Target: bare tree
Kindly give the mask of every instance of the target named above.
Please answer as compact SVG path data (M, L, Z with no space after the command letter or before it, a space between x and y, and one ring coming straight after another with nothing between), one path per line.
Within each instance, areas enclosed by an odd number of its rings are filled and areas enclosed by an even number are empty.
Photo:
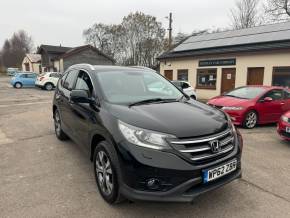
M290 20L290 0L267 0L266 4L265 5L265 11L268 16L270 20L276 22Z
M9 39L6 39L3 46L1 53L3 65L6 67L20 67L23 59L24 58L26 53L30 53L32 51L33 47L33 43L32 39L25 31L21 30L16 33L12 34L14 35Z
M230 17L231 19L231 24L234 29L240 29L252 27L257 25L260 23L258 13L258 8L259 0L236 0L235 8L231 9Z
M99 23L94 25L90 28L85 30L83 34L86 42L91 44L99 49L103 52L114 57L118 64L131 65L141 65L149 67L154 67L156 64L156 57L163 51L165 43L164 42L165 31L160 22L157 21L155 17L139 12L131 13L128 16L124 17L121 24L113 25L108 25Z

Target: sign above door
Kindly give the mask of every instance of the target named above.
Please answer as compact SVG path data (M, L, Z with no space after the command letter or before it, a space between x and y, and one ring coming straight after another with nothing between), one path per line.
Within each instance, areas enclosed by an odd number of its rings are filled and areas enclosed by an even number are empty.
M214 66L227 66L236 65L236 59L234 58L232 59L219 59L213 60L215 59L207 60L200 60L199 63L199 67Z

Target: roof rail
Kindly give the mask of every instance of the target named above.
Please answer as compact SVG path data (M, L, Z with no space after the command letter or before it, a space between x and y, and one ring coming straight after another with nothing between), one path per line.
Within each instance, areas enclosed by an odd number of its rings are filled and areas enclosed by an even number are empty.
M87 67L91 69L91 70L95 70L94 69L93 65L85 63L80 63L82 64L75 64L69 67L68 69L75 67Z
M148 67L142 66L129 66L129 67L141 69L148 70L156 72L156 71Z

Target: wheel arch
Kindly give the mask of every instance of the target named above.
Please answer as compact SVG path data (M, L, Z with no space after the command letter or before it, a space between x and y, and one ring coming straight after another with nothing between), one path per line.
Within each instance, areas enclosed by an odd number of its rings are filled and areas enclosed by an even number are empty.
M15 81L13 85L15 88L17 83L21 85L22 87L23 85L23 83L19 81L16 81L16 83Z
M92 162L93 158L93 157L95 149L99 143L103 141L107 141L107 142L112 144L115 148L116 150L116 145L114 141L113 137L108 134L100 133L94 133L92 137L91 136L90 147L90 151L89 156L90 154L90 159Z
M51 84L55 89L56 86L52 83L54 82L49 81L45 83L44 86L44 88L47 84Z

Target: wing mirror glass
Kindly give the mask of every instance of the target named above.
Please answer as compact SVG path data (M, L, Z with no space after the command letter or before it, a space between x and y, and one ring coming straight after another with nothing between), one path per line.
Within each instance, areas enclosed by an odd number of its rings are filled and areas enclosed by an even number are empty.
M265 97L263 100L263 102L270 102L274 100L270 97Z

